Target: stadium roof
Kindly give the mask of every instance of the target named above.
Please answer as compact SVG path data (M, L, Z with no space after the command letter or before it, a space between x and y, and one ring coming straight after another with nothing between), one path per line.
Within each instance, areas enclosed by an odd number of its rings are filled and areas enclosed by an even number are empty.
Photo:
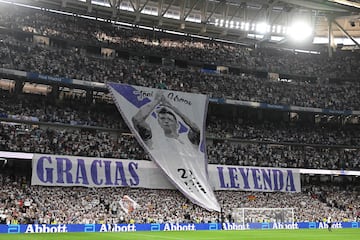
M158 30L166 30L242 43L247 44L261 43L279 45L289 45L289 33L295 33L298 39L308 33L304 32L308 26L312 30L307 44L315 42L334 46L339 45L352 45L359 49L360 31L360 1L350 0L247 0L35 0L7 0L11 2L32 5L100 18L126 23L130 26L144 26Z

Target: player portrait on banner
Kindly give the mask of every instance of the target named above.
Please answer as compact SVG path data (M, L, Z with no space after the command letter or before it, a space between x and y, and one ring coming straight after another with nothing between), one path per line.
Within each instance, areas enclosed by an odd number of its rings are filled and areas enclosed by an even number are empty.
M175 186L191 200L195 203L208 209L219 211L220 207L209 183L207 173L207 162L205 150L205 121L208 99L206 95L167 90L120 84L111 83L108 85L117 106L124 119L136 137L139 142L149 154L151 158L163 171Z
M132 119L135 128L138 132L145 144L151 149L168 147L173 148L173 145L179 145L180 148L187 148L193 151L198 151L200 140L200 130L198 126L182 113L174 106L172 105L162 92L157 92L154 100L146 105L142 106ZM162 131L155 132L146 120L153 112L156 116L158 125L161 127ZM188 128L187 132L179 133L180 123L181 119L187 126ZM161 136L156 137L152 137L157 134ZM160 142L156 140L163 140Z

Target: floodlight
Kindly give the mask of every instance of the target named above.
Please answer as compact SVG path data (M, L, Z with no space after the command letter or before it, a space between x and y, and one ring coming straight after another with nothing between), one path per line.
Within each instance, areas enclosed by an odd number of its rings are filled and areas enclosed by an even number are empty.
M251 31L255 31L256 27L256 25L257 24L253 23L251 25Z
M250 23L248 22L246 22L245 25L245 30L248 31L249 31L250 27Z
M308 38L312 35L313 30L307 23L303 22L294 22L294 24L292 24L292 26L287 29L287 33L289 37L296 41L302 41Z
M261 33L263 34L267 32L267 24L264 22L260 22L262 23L258 23L256 26L256 32Z
M288 27L284 26L283 25L282 30L283 34L287 34L288 31Z
M227 19L225 22L225 26L227 29L229 25L229 21Z

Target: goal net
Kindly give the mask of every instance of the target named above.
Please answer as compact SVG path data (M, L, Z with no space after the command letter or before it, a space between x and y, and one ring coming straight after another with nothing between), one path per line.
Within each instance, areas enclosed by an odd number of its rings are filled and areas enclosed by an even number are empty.
M294 223L294 208L234 208L232 211L232 218L235 223L245 224L250 223L260 223L264 222L273 223Z

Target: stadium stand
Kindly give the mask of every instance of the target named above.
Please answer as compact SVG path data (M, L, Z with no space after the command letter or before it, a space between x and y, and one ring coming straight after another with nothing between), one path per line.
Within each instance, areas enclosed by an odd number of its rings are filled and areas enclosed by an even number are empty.
M144 37L149 33L139 30L132 31L117 29L107 24L108 32L102 33L113 35L125 38L113 44L115 53L112 57L101 54L102 41L95 37L100 30L100 25L90 32L84 20L68 16L69 28L62 35L63 16L59 17L52 13L38 11L25 14L26 17L15 14L5 13L1 23L11 31L6 36L2 35L3 40L2 44L6 46L3 55L10 57L10 62L4 57L2 66L30 72L37 72L45 75L101 82L111 81L156 87L160 84L172 89L187 91L197 91L211 95L209 96L278 104L337 109L355 109L359 104L357 96L359 85L355 80L359 70L357 64L359 55L355 53L339 53L332 59L319 55L294 53L269 49L251 49L240 46L232 46L211 42L203 42L193 39L188 40L190 43L158 36L163 44L154 44ZM201 59L206 59L208 65L217 65L211 61L214 58L230 68L234 63L238 67L228 74L207 74L190 68L180 69L172 67L157 65L162 63L161 55L171 59L186 61L186 66L191 66L191 63L201 63ZM62 44L57 44L56 39L47 43L33 41L33 34L53 35L51 33L58 34ZM266 79L268 72L276 72L291 76L292 82L273 82ZM71 32L80 39L95 39L94 45L87 47L89 43L74 42L67 38ZM54 23L54 29L48 29L49 16ZM161 56L154 60L152 56ZM156 64L150 64L152 58ZM235 57L233 53L241 55ZM36 20L31 21L36 15ZM325 81L329 84L321 84Z
M173 190L159 190L116 188L51 187L29 186L24 178L13 178L1 175L0 211L7 224L15 221L22 223L59 223L132 223L167 222L171 223L190 222L220 222L220 217L219 213L207 211L189 202L180 192ZM359 204L357 190L350 186L345 187L334 186L325 186L321 188L312 186L304 188L302 193L268 193L256 192L222 191L215 192L222 205L226 217L225 222L232 222L231 209L235 207L291 207L295 208L296 221L322 221L324 212L333 214L337 221L354 221L358 215ZM124 194L131 194L141 207L129 215L120 210L117 203ZM347 191L346 197L342 194ZM185 215L190 215L189 220Z
M48 76L102 83L112 81L144 86L202 93L217 98L339 110L360 110L360 84L355 81L360 72L358 53L340 52L330 59L321 55L314 55L274 49L257 49L160 33L150 39L148 30L125 30L107 23L102 23L76 17L16 7L11 12L0 8L0 68L37 73ZM309 113L311 120L291 119L288 112L269 111L211 103L207 119L207 151L209 164L295 168L358 170L360 165L359 124L347 122L347 116L317 116L321 122L315 123L315 113ZM129 131L113 103L74 94L67 96L62 90L43 96L23 93L16 89L1 90L0 113L0 151L26 152L127 159L149 160L149 156L144 152ZM5 223L86 223L207 222L219 222L221 217L218 213L209 212L191 203L176 190L160 190L117 188L43 187L30 185L29 162L25 163L10 159L7 165L0 169L0 222ZM310 177L303 179L303 192L294 194L229 191L218 191L216 195L225 213L225 221L232 222L231 209L235 207L295 207L296 221L321 221L324 213L330 212L340 221L351 221L360 217L358 179L353 178L344 186L343 181L337 185L324 185L328 178ZM128 216L123 213L116 204L124 194L130 194L142 207ZM267 78L267 72L279 72L293 81L272 81ZM230 68L222 73L205 71L204 64L215 67L219 63ZM1 72L1 77L22 82L30 80L14 76L6 72ZM163 57L174 60L171 65L164 64ZM50 37L41 40L34 42L34 36ZM102 48L113 49L108 53L101 53ZM232 117L222 115L230 111ZM305 112L296 115L307 117ZM340 83L339 79L348 80Z

